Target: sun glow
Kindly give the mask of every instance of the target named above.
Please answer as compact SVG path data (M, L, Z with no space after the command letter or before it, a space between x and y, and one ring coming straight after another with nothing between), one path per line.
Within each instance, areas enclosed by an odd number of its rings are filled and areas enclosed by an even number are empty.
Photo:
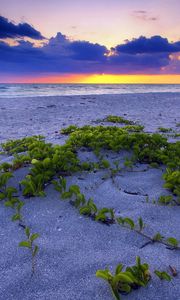
M59 75L51 74L52 75L36 76L26 76L22 77L20 76L4 78L6 77L4 75L3 79L0 77L0 82L13 83L50 83L71 84L69 83L80 84L180 84L180 75L171 74L167 75L168 74L160 75L130 75L124 74L126 75L103 74L63 74Z
M81 83L91 83L98 84L96 83L105 84L154 84L180 84L180 75L131 75L121 75L103 74L101 75L95 74L94 75L84 76L83 81L82 79Z

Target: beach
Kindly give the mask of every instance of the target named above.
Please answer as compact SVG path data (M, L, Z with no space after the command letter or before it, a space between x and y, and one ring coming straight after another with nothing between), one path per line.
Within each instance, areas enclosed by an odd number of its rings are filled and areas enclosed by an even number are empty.
M93 122L98 119L102 119L109 114L120 115L138 122L145 126L145 131L152 132L157 131L158 127L170 127L177 130L176 123L178 123L180 102L179 97L180 93L145 93L143 94L99 95L77 96L34 97L30 98L8 98L10 99L0 97L0 117L1 121L0 134L0 142L4 141L8 139L14 138L14 139L30 135L39 134L45 135L48 140L58 143L60 142L59 135L55 134L63 127L73 124L80 126L87 124L96 124Z
M24 233L21 227L11 221L12 211L1 203L0 214L1 223L0 238L1 242L0 253L0 300L28 300L32 299L45 300L111 300L112 296L108 284L95 276L97 270L108 268L113 272L118 263L133 265L137 256L141 257L142 262L149 263L152 279L147 286L134 291L127 295L122 295L122 299L132 300L175 300L180 299L180 275L174 277L171 282L163 281L153 275L153 270L169 271L169 265L175 267L180 273L180 251L167 249L162 243L153 243L141 248L147 241L142 235L116 224L109 226L100 223L79 214L77 210L66 201L61 201L59 194L52 185L47 185L45 197L32 197L24 200L25 204L22 209L25 219L34 232L38 232L40 236L38 240L39 250L37 257L35 274L31 277L31 265L27 250L18 247L19 242L24 239ZM117 115L144 126L144 131L151 134L158 132L160 127L171 128L173 133L179 133L180 111L180 93L136 93L136 94L60 96L22 98L6 98L0 97L0 142L35 135L44 135L47 142L63 145L68 137L59 133L61 129L70 125L85 126L110 125L103 121L109 115ZM166 206L157 204L152 199L156 200L162 195L168 195L172 193L163 187L164 181L162 177L165 167L153 168L145 164L138 164L131 170L123 170L122 174L113 179L106 177L107 170L97 170L97 172L78 172L66 178L68 186L72 184L78 184L87 198L92 197L99 207L109 207L114 209L116 214L122 217L129 217L137 221L141 216L146 225L146 233L152 235L159 232L166 237L173 237L180 241L179 206L173 205ZM111 164L118 159L122 167L125 158L130 154L125 151L114 153L106 151L102 154L107 157ZM10 183L17 188L20 182L28 172L28 168L22 168L15 171ZM78 153L80 160L85 162L91 160L96 162L96 156L91 152L82 149ZM13 157L1 153L0 162L11 162ZM173 143L179 139L172 134L167 134L168 140Z

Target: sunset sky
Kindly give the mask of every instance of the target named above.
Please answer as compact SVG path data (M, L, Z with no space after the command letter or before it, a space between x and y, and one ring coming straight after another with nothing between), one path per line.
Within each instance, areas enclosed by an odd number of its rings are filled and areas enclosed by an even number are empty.
M93 0L89 1L81 0L33 0L29 1L19 0L0 0L0 82L47 82L102 83L180 83L180 0L153 0L149 1L141 0Z

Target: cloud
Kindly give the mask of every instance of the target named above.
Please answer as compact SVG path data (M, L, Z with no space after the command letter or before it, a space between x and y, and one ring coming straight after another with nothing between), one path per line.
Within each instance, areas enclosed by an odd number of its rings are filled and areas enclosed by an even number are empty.
M114 49L119 53L127 53L131 54L150 53L172 53L180 51L180 42L170 43L169 43L167 39L160 36L154 36L150 38L147 38L143 36L140 37L131 41L128 41L124 44L118 45Z
M11 22L6 18L2 16L0 16L0 37L1 39L8 38L12 38L27 37L38 40L40 40L44 38L41 34L40 32L35 29L30 25L27 23L21 23L17 24L17 25L12 22Z
M99 43L91 43L87 41L75 41L71 40L67 37L59 32L60 33L57 33L56 37L50 39L48 44L44 48L45 51L51 53L53 49L53 53L59 56L67 56L72 59L77 60L95 61L99 61L104 60L104 54L108 51L106 47L98 44Z
M104 70L103 63L106 59L104 55L108 50L105 46L84 41L72 41L68 39L64 34L58 33L56 37L51 38L48 43L40 48L34 47L33 43L25 41L20 41L18 45L14 45L12 46L2 41L0 43L0 58L1 70L13 72L21 72L25 71L34 72L70 72L68 73L75 72L81 73L98 72Z
M151 15L151 13L150 15L148 11L142 10L134 10L132 13L132 15L133 17L142 21L157 21L158 19L159 18Z
M160 36L155 36L148 38L142 36L131 41L127 40L124 44L120 44L110 50L103 45L86 41L73 40L59 32L55 37L50 38L46 44L42 44L41 47L35 47L34 43L26 41L22 39L15 44L8 44L5 40L0 41L0 74L44 74L42 73L50 74L54 73L59 74L71 73L88 74L96 73L127 74L147 74L176 73L180 72L179 62L180 42L170 43L167 39ZM17 34L13 35L16 39ZM41 37L41 33L37 34Z

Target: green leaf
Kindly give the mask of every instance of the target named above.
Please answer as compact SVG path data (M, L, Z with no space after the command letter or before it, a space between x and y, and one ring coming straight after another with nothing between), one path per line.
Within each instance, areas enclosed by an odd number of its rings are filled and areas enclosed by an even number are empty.
M86 215L91 213L91 211L90 207L86 207L88 206L84 207L81 207L79 210L80 214Z
M16 208L19 212L24 205L24 202L20 201L19 200L17 207Z
M0 201L5 199L6 197L5 193L1 193L0 191Z
M61 195L62 199L67 199L71 198L72 194L69 192L63 192Z
M29 239L30 235L30 231L29 227L26 227L25 230L26 235Z
M130 274L120 273L116 275L115 275L113 279L112 278L113 285L116 285L118 282L129 283L131 284L135 282L134 281L129 275Z
M98 209L97 208L97 207L94 202L93 199L90 198L88 201L87 205L89 206L92 211L96 213Z
M135 225L133 220L129 218L124 218L124 222L128 224L129 224L130 228L133 229L134 229Z
M19 247L24 247L31 248L31 243L28 241L23 241L19 243Z
M136 264L138 267L139 269L141 266L141 258L138 256L136 256Z
M69 192L72 193L77 194L75 195L80 194L80 189L78 185L71 185L69 189Z
M163 237L160 233L156 233L153 237L153 241L160 241L164 238Z
M101 278L107 281L112 277L111 272L110 274L109 270L98 270L96 273L96 277Z
M119 223L117 224L124 225L124 219L122 217L118 217L117 219L116 217L116 221Z
M32 242L39 237L39 234L35 233L31 235L30 238L31 242Z
M123 264L118 264L120 265L117 265L115 273L116 275L120 273L121 272L123 268Z
M31 164L35 164L39 163L39 160L36 159L32 159Z
M33 257L35 257L39 249L39 248L36 244L33 251Z
M3 204L7 207L9 207L13 208L14 207L14 203L11 201L7 201Z
M169 244L174 247L176 247L174 248L178 247L178 243L179 244L177 239L173 238L174 237L169 237L167 240L168 244Z
M157 276L162 280L171 281L172 278L171 277L167 272L163 271L162 272L158 270L155 270L154 272L156 275Z
M127 284L122 284L120 288L121 292L130 293L131 291L131 286Z
M12 216L12 221L15 221L23 219L22 218L21 214L17 214L19 213L16 214Z
M138 220L140 230L141 232L144 227L144 224L142 219L141 216Z

